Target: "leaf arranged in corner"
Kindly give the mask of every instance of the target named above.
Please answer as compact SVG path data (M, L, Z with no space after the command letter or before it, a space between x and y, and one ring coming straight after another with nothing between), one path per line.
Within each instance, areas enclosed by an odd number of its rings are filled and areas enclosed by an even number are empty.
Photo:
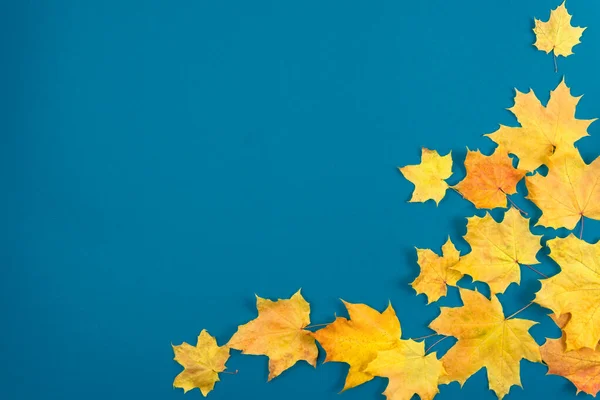
M519 159L518 168L528 171L533 171L544 164L548 164L549 158L557 151L574 149L574 143L583 137L588 136L587 129L595 119L583 120L575 118L576 108L581 96L573 97L564 80L551 92L547 107L543 106L532 90L526 93L517 91L514 100L514 106L509 109L516 117L521 127L510 127L502 125L495 133L485 135L502 147L506 148L508 152L516 155Z
M521 319L505 319L501 303L494 294L489 300L479 292L459 288L463 306L454 308L442 307L440 315L430 324L430 328L443 335L454 336L459 340L441 359L448 375L441 377L440 383L449 383L456 380L462 385L469 377L482 368L486 368L490 388L500 400L508 393L513 385L521 385L520 376L520 359L526 359L533 362L541 362L541 357L538 345L527 331L538 322Z
M541 280L541 288L536 295L535 302L551 310L558 315L570 313L571 317L564 327L566 350L568 351L586 348L594 349L600 340L600 314L598 310L600 303L600 242L591 244L577 238L572 234L565 238L556 238L548 241L547 246L551 249L550 256L562 269L558 274L548 279Z
M376 376L388 378L389 382L384 394L388 400L411 400L416 393L423 400L432 400L439 391L438 386L440 377L446 374L441 361L437 358L436 353L425 354L424 342L419 343L412 340L401 340L399 346L390 350L379 351L376 358L368 364L365 372Z
M488 212L483 218L476 216L467 219L467 233L464 237L471 247L471 252L461 257L453 268L463 274L470 275L474 280L484 282L488 284L492 293L503 293L512 282L520 284L520 264L530 265L540 263L535 256L542 247L540 243L541 235L533 235L529 229L529 220L523 217L516 208L510 208L505 214L501 223L496 222Z
M182 388L185 393L197 387L200 390L203 396L207 396L209 392L213 390L215 383L220 380L218 373L226 369L225 365L229 357L229 348L226 346L219 347L215 339L206 330L202 330L198 338L196 346L192 346L185 342L178 346L172 345L175 356L174 360L183 366L184 370L175 379L173 383L173 387Z
M572 17L568 12L566 8L566 1L552 11L551 9L549 21L544 22L535 18L535 26L533 30L536 36L536 41L534 44L538 49L547 53L554 52L555 56L562 56L566 57L573 54L572 49L574 46L580 43L580 38L586 28L574 27L571 24Z
M268 300L257 296L257 303L258 317L244 325L239 326L237 332L233 335L228 344L233 349L241 350L243 354L258 355L265 355L269 357L269 373L268 380L275 378L298 361L302 360L307 361L310 365L315 366L318 354L318 350L311 332L303 329L310 324L310 306L298 290L290 299L282 299L275 301Z
M585 164L578 151L574 149L569 151L558 152L552 156L548 164L549 171L546 177L539 174L526 177L526 185L529 193L527 197L543 212L536 224L557 229L562 227L572 230L583 217L599 220L600 218L600 157L596 158L591 164Z
M317 331L313 334L326 352L325 362L346 362L350 367L343 390L355 387L372 379L374 375L366 371L368 364L376 358L379 351L395 349L400 345L401 328L400 323L393 308L390 304L383 313L363 304L355 304L344 302L350 318L338 317L330 324L324 328Z
M517 169L512 166L512 161L505 149L498 147L491 156L484 155L478 151L468 151L465 161L466 177L454 187L466 199L472 202L476 208L485 209L490 209L498 207L507 208L507 195L516 193L516 185L525 175L526 171Z
M447 285L456 286L457 282L462 278L463 274L453 268L455 264L459 261L460 253L455 247L450 238L447 241L442 247L442 256L438 255L429 249L416 249L418 258L417 261L420 267L420 275L410 284L418 294L425 294L428 300L428 304L436 301L441 297L447 295Z
M417 165L411 165L399 168L399 170L404 176L408 180L414 184L415 186L410 202L424 202L428 200L433 200L438 204L444 197L449 186L445 180L449 178L452 174L452 159L451 152L444 156L440 156L436 150L430 150L422 147L421 163Z
M571 381L577 388L577 394L581 391L594 396L600 391L600 345L597 345L595 349L583 348L578 350L566 351L565 334L559 339L547 339L544 345L540 347L542 358L548 367L548 374L550 374L562 376ZM558 317L553 313L552 318L561 329L570 319L570 314L564 314Z

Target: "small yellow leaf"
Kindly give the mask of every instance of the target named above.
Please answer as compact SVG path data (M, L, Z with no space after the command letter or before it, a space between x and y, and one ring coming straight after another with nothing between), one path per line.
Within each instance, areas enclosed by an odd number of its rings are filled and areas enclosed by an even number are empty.
M572 382L577 387L577 393L581 391L594 396L600 391L600 345L596 345L596 349L583 348L578 350L566 351L565 336L563 332L563 336L559 339L547 339L545 344L540 349L542 358L548 367L548 374L563 376ZM569 314L564 314L559 317L552 315L552 317L561 329L568 322L570 318Z
M600 161L600 157L596 158L591 164L585 164L578 151L574 149L570 151L565 150L552 156L548 164L549 171L546 177L539 174L526 177L526 185L529 193L527 197L543 212L536 225L556 228L565 227L571 231L584 216L593 219L600 219Z
M463 274L451 268L459 261L460 253L456 249L449 237L447 241L443 246L442 251L443 256L441 257L429 249L417 249L418 263L420 267L420 274L411 284L417 293L426 295L429 303L437 301L441 297L447 295L447 285L456 286L456 284L461 278Z
M513 168L512 161L509 157L505 149L498 147L492 155L486 156L478 151L468 151L465 161L465 166L467 174L465 178L454 187L464 198L470 201L478 208L486 208L507 207L507 195L516 193L516 185L522 178L525 175L526 171Z
M579 44L581 35L586 28L574 27L571 24L571 17L566 8L566 1L555 9L550 11L550 19L546 22L536 19L535 20L534 32L537 40L534 44L538 49L547 53L554 51L555 56L562 56L566 57L573 54L572 49L575 45Z
M454 308L442 307L440 315L430 324L430 328L441 334L457 337L458 341L441 359L448 376L441 376L440 383L449 383L456 380L462 385L471 376L483 367L487 369L489 386L500 399L508 393L513 385L521 385L520 376L520 360L525 359L535 362L540 362L541 358L538 345L527 331L537 322L521 319L506 319L501 304L494 294L489 300L479 292L465 289L459 289L464 306Z
M438 386L440 377L446 374L441 361L437 358L436 353L425 355L424 342L418 343L412 340L401 340L400 346L390 350L379 351L376 358L368 364L365 372L377 376L388 378L389 382L384 394L388 400L411 400L416 393L423 400L432 400L439 391Z
M424 202L431 199L438 204L442 200L449 185L444 181L452 175L452 158L450 153L444 156L440 156L437 151L422 148L421 163L417 165L411 165L399 168L404 177L415 185L415 187L410 202Z
M326 327L317 331L313 334L326 352L325 362L331 361L348 363L350 367L345 383L344 390L352 388L372 379L374 375L365 371L368 364L375 359L379 351L392 349L400 346L401 327L391 303L382 314L365 304L355 304L343 302L351 319L340 317Z
M563 78L563 80L550 95L550 99L546 107L542 105L532 90L527 93L516 91L514 106L509 109L517 118L521 127L510 127L501 125L497 131L491 134L485 135L502 147L506 148L508 152L516 155L519 159L518 168L528 171L533 171L543 164L547 164L552 154L565 149L574 149L574 143L583 137L588 136L587 129L595 119L583 120L575 118L576 107L581 97L573 97Z
M202 330L199 336L195 347L186 343L176 346L172 346L175 356L175 360L185 368L174 380L173 387L182 388L185 393L195 388L199 388L203 396L207 396L219 379L218 373L225 370L225 364L229 357L229 348L225 346L219 347L215 339L206 330Z
M503 293L512 282L520 283L520 264L530 265L540 263L535 256L541 248L540 240L542 236L534 235L529 230L529 220L521 216L520 212L514 208L510 208L505 214L502 222L498 223L488 213L482 218L476 216L468 218L467 233L464 237L471 247L471 252L462 257L453 268L463 274L470 275L475 280L484 282L488 284L492 293Z
M600 302L600 242L591 244L577 238L572 234L565 238L556 238L548 241L547 246L551 249L550 256L562 269L558 274L548 279L541 280L541 288L536 295L535 302L551 310L558 315L570 313L571 318L562 329L566 335L566 350L568 351L586 348L594 349L600 340L600 314L599 310Z
M269 380L273 379L300 360L307 361L310 365L315 366L318 354L318 350L310 331L304 329L310 322L310 307L299 291L289 299L274 301L257 297L258 317L244 325L239 326L237 332L233 335L228 344L233 349L242 350L243 354L258 355L265 355L269 357Z

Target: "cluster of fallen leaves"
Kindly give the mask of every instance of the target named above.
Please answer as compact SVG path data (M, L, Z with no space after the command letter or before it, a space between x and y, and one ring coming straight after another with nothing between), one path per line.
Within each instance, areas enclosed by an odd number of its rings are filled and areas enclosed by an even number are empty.
M536 322L515 317L519 312L506 316L496 295L505 291L510 284L520 282L522 265L534 270L542 236L531 234L529 221L507 196L517 193L517 184L524 178L529 200L543 212L536 225L573 230L585 218L600 219L600 157L590 164L584 163L574 143L586 135L592 121L575 118L579 97L573 97L564 79L552 93L545 107L532 91L525 93L517 92L511 110L519 122L519 127L502 126L488 137L498 145L491 156L469 150L464 163L467 174L462 181L451 187L446 182L452 174L452 154L441 156L434 150L423 149L421 163L400 168L401 173L415 186L410 202L441 201L450 187L479 209L509 208L499 223L488 213L468 218L465 238L472 250L462 256L449 237L440 255L429 249L416 249L420 273L411 285L418 294L426 294L429 304L446 295L448 286L456 286L464 275L490 286L490 299L475 290L458 288L463 305L459 307L441 307L440 315L428 326L443 337L426 350L423 341L402 338L401 325L391 304L382 313L364 304L344 303L349 317L338 317L330 324L310 325L310 306L299 291L290 298L273 301L257 297L258 316L238 329L226 345L221 346L203 329L195 347L185 343L173 347L175 360L185 368L175 379L174 386L188 391L197 387L205 397L213 388L225 368L230 349L241 350L243 354L262 355L269 357L269 381L302 360L316 367L319 343L326 353L325 362L342 362L350 365L343 390L358 386L376 377L388 378L389 383L384 393L388 400L409 400L415 393L423 400L434 399L439 385L457 381L461 384L482 368L486 368L490 387L500 399L515 385L520 385L520 361L545 362L550 373L566 377L581 391L595 395L600 389L600 242L591 244L573 235L546 241L551 257L562 269L556 276L543 278L534 302L553 311L552 318L564 333L560 339L549 339L540 347L528 331ZM536 47L555 56L569 56L585 28L573 28L564 3L552 12L547 22L535 20ZM447 336L458 340L441 358L428 350ZM549 170L544 176L538 169L543 166ZM309 329L322 325L326 326L313 332Z

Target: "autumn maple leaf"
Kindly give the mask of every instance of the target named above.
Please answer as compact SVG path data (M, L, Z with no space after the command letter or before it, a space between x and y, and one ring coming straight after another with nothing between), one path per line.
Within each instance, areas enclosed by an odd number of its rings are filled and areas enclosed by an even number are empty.
M438 386L440 377L446 374L441 361L437 357L435 352L425 355L424 341L419 343L412 340L401 340L399 345L395 349L379 351L375 359L368 364L365 372L377 376L388 378L389 382L384 394L388 400L410 400L415 393L423 400L432 400L439 391Z
M310 365L315 366L318 354L318 350L310 331L303 329L310 324L310 306L298 291L289 299L282 299L274 301L257 297L257 303L258 317L244 325L239 326L237 332L233 335L228 344L233 349L242 350L243 354L258 355L265 355L269 357L269 380L273 379L292 366L298 361L302 360L307 361Z
M384 312L380 313L367 305L344 302L350 318L338 317L330 324L324 328L317 331L313 334L326 352L326 357L325 361L344 362L350 366L343 390L352 388L372 379L374 375L366 371L367 365L376 358L379 351L395 349L400 345L401 327L391 303Z
M460 253L455 247L449 237L447 241L442 247L442 255L441 257L429 249L416 249L418 259L417 261L420 267L420 275L410 284L418 294L425 294L429 303L437 301L441 297L446 295L448 285L455 286L464 274L451 268L459 261Z
M529 193L527 197L543 212L536 224L548 227L559 228L564 227L571 230L576 226L577 222L585 217L593 219L600 219L600 161L600 157L596 158L591 164L585 164L578 151L575 149L556 153L548 163L549 171L546 177L539 174L526 177L526 185Z
M174 387L181 388L186 392L195 388L199 388L203 396L207 396L209 392L213 390L215 384L219 379L218 373L225 370L225 364L229 357L229 348L225 346L219 347L215 339L206 330L202 330L198 338L196 346L192 346L187 343L183 343L177 346L172 346L175 356L175 360L184 367L184 371L179 374L175 379L173 383Z
M414 184L415 186L410 202L424 202L431 199L438 203L444 198L447 188L449 187L446 181L452 174L452 158L450 153L444 156L440 156L436 150L430 150L422 147L421 163L417 165L411 165L399 168L399 170L404 176L408 180Z
M595 349L584 348L577 350L567 351L565 341L565 334L559 339L547 339L544 345L540 347L542 358L548 367L548 374L563 376L572 382L577 387L577 393L581 391L595 396L600 390L600 345L597 345ZM561 329L567 324L570 318L570 314L565 314L558 317L555 315L551 315L552 318Z
M543 106L532 90L526 93L516 91L514 106L508 109L517 117L520 127L510 127L502 125L497 131L491 134L485 135L511 153L516 155L519 159L518 168L531 172L549 161L549 157L557 151L574 149L574 143L583 137L588 136L587 129L595 119L581 120L575 118L576 107L581 97L573 97L564 80L551 93L547 106Z
M498 223L487 213L483 218L476 216L467 219L467 233L464 237L471 247L471 252L463 256L452 268L463 274L470 275L475 280L484 282L488 284L492 293L503 293L511 283L520 283L520 264L528 265L540 263L535 256L542 247L540 243L541 235L534 235L530 232L528 219L524 218L516 208L511 208L505 213L503 221Z
M464 306L454 308L442 307L440 315L430 324L430 328L443 335L454 336L459 340L441 359L448 376L441 376L440 383L448 383L456 380L462 385L471 376L481 368L486 367L490 387L500 399L505 396L513 385L521 385L519 360L524 359L535 362L541 361L539 347L527 331L537 322L521 319L505 318L502 306L494 294L489 300L479 292L465 289L459 289Z
M547 245L550 249L550 257L560 266L561 270L558 274L548 279L541 280L542 285L535 298L535 302L551 310L558 315L570 313L571 318L563 329L566 335L565 345L567 351L580 349L584 347L594 349L600 340L600 315L598 311L600 304L600 243L591 244L577 238L572 234L565 238L556 238L548 241Z
M454 187L464 198L470 201L478 208L486 208L507 207L507 195L516 193L516 185L525 175L526 171L516 169L512 166L512 162L506 151L499 146L492 155L488 156L484 155L478 151L468 151L465 161L466 177Z
M566 57L573 54L572 49L574 46L580 43L580 38L586 28L574 27L571 24L571 17L566 8L566 1L555 9L551 10L549 19L546 23L535 18L535 26L533 30L536 36L536 41L534 44L538 49L547 53L554 51L555 56L562 56Z

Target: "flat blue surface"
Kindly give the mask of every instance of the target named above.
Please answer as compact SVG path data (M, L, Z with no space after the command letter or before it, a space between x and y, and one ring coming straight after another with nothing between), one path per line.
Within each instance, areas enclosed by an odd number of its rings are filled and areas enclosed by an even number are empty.
M559 74L553 72L552 56L533 49L533 16L546 19L559 0L363 2L353 1L55 1L22 1L0 4L1 79L0 174L2 186L0 293L0 399L17 399L201 399L201 394L172 388L172 380L181 369L172 359L171 343L192 342L203 327L224 344L239 325L255 317L254 293L271 298L287 297L301 287L312 308L312 323L325 323L344 313L339 298L383 309L390 299L401 320L404 338L428 335L427 325L438 313L438 304L429 305L407 285L418 273L414 247L439 249L449 234L464 253L465 218L477 211L451 191L440 205L408 203L413 186L402 178L395 167L418 162L421 146L455 154L455 183L465 173L459 165L468 148L490 151L493 143L481 135L516 120L504 109L512 105L513 89L533 88L544 102L564 74L574 94L585 94L576 113L581 118L600 117L600 3L592 1L569 1L574 24L589 27L572 57L559 59ZM302 362L267 385L267 358L234 353L227 366L238 375L223 375L209 399L337 400L380 399L386 381L380 378L339 395L348 366L331 362L314 369ZM545 376L546 366L522 361L523 390L514 386L509 399L575 399L575 387L561 377ZM462 391L457 383L441 387L440 399L494 399L483 370L467 381ZM522 269L523 282L499 297L510 314L529 302L540 285L533 271ZM540 307L532 306L520 315L542 322L531 330L538 343L559 333ZM587 162L600 153L600 123L595 123L579 146ZM600 222L586 221L584 238L591 242L600 239ZM549 275L559 270L544 252L539 269ZM440 305L460 305L455 288ZM513 200L538 218L539 214L521 197ZM435 346L443 353L451 341Z

